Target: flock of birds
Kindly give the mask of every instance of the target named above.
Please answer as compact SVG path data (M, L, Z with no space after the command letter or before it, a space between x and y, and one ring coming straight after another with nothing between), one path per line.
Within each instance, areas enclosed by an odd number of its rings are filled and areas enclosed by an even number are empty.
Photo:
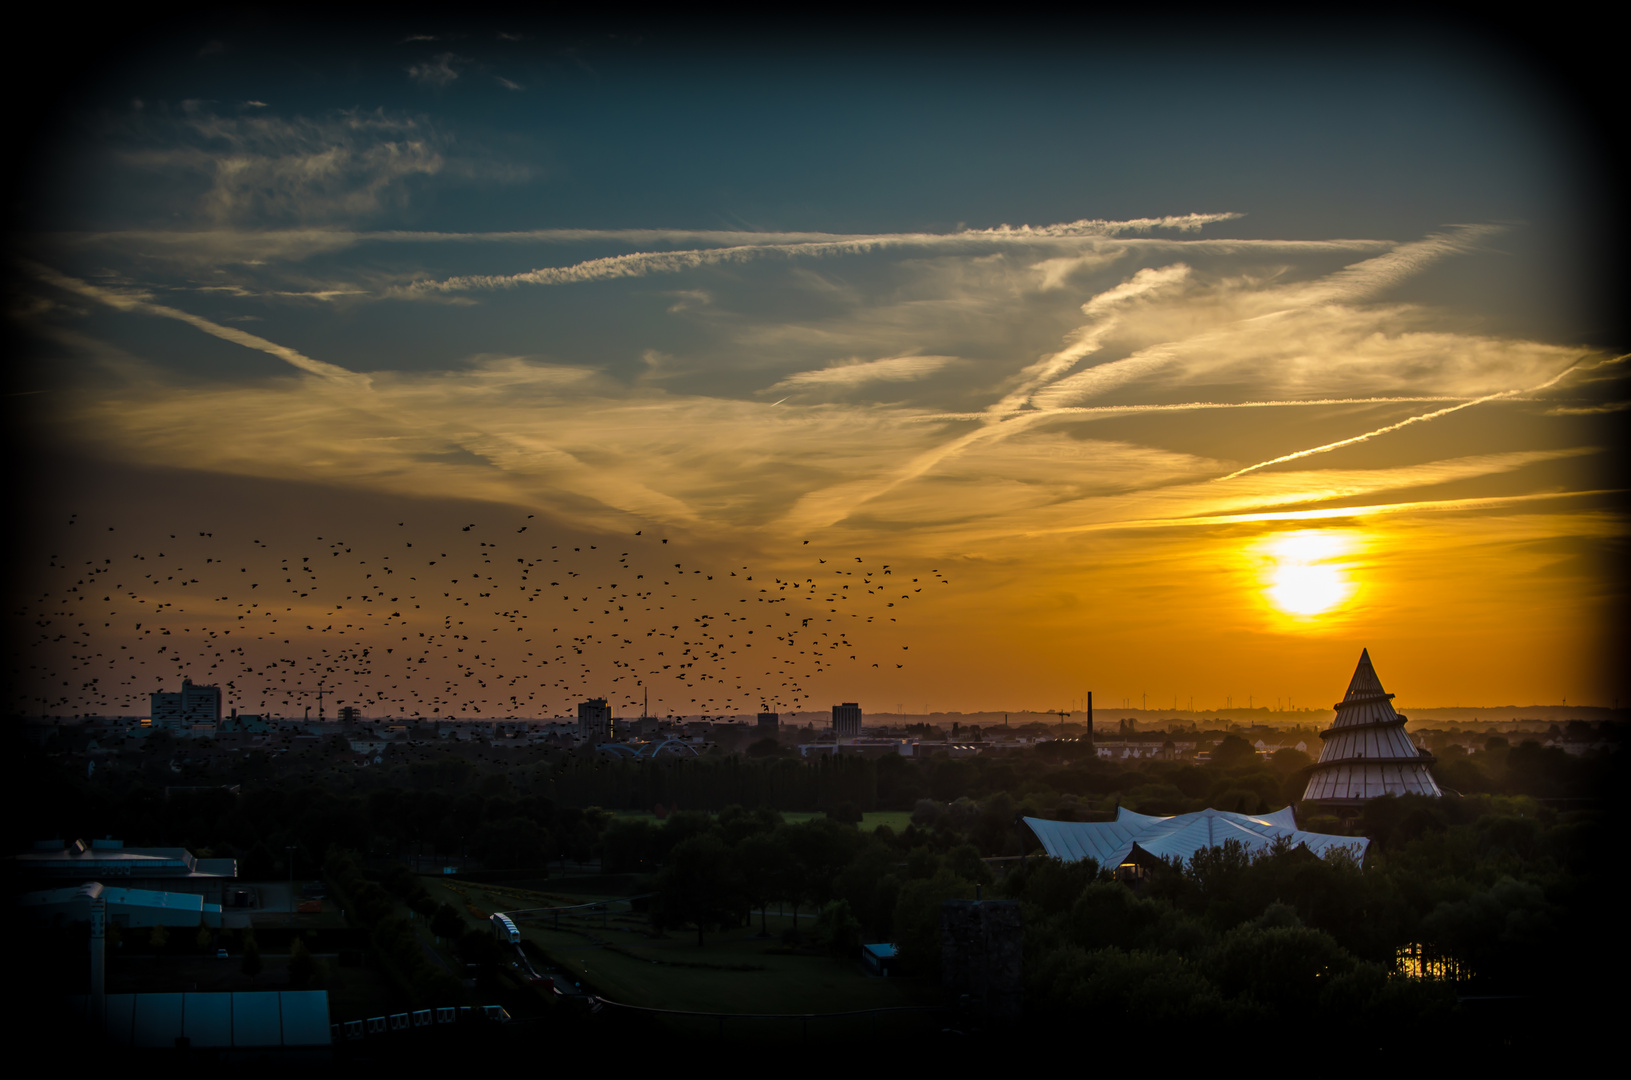
M668 540L636 532L618 544L545 541L533 516L495 528L469 523L414 536L405 522L374 530L364 543L324 538L286 553L261 540L219 538L212 532L154 534L129 551L128 528L93 529L72 517L61 550L25 582L32 585L11 665L15 713L145 715L152 691L178 689L181 678L221 687L226 704L248 714L333 716L345 705L365 716L568 716L583 699L604 697L623 714L650 706L653 715L729 715L810 707L816 677L851 667L892 671L907 666L904 615L949 580L937 569L916 570L813 549L807 539L777 562L798 572L688 562Z

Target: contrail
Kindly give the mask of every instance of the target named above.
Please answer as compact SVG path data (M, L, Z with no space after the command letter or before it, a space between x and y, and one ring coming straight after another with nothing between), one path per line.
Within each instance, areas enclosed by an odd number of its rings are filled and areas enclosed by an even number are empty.
M1233 212L1135 219L1123 221L1088 220L1052 225L972 229L954 233L901 233L854 236L813 234L822 238L792 242L766 242L757 239L724 247L657 252L638 252L589 260L567 266L540 268L514 275L465 275L437 281L417 281L400 291L404 294L510 288L520 285L554 285L677 272L711 264L742 261L777 254L788 256L861 253L885 247L955 244L1005 244L1116 237L1123 233L1163 229L1191 232L1212 223L1230 220L1242 216ZM719 233L736 239L738 233Z
M1200 401L1165 404L1138 404L1095 406L1060 406L1015 413L1011 415L1060 416L1122 415L1155 412L1259 408L1439 402L1443 401L1466 402L1465 395L1418 395L1266 400L1235 402L1212 402ZM985 412L962 412L929 414L907 417L906 422L975 421L992 419L992 414Z
M47 267L34 264L30 266L39 278L62 289L125 311L140 311L184 322L213 336L276 357L303 371L339 382L367 383L367 377L338 366L311 358L293 349L243 331L227 327L182 310L152 302L143 296L105 289L60 273Z
M1356 436L1263 461L1243 468L1217 479L1228 480L1274 465L1326 452L1372 439L1414 424L1425 422L1486 402L1535 392L1549 388L1580 367L1583 361L1576 361L1548 380L1531 387L1493 393L1425 414L1421 414ZM1625 355L1588 366L1594 368L1625 360Z

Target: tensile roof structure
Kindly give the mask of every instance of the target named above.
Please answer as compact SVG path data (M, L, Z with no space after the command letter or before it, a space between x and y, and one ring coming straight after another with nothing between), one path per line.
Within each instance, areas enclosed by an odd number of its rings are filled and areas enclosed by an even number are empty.
M1270 814L1250 815L1212 809L1168 817L1146 815L1119 808L1114 822L1090 823L1053 821L1028 817L1023 819L1049 855L1069 862L1091 857L1102 867L1113 868L1122 864L1177 860L1187 864L1197 851L1224 845L1228 840L1240 843L1250 854L1266 851L1282 840L1323 857L1339 848L1361 862L1370 842L1368 838L1307 832L1298 828L1290 806Z

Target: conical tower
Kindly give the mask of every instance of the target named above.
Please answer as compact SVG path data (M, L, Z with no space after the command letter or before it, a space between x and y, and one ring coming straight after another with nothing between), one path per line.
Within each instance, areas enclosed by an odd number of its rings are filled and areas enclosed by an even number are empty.
M1395 712L1390 700L1395 696L1384 691L1367 652L1363 650L1344 699L1335 705L1336 717L1330 728L1320 733L1324 746L1304 792L1303 801L1337 809L1354 809L1368 800L1387 794L1438 796L1442 794L1428 768L1436 759L1425 751L1416 749L1404 729L1408 718Z

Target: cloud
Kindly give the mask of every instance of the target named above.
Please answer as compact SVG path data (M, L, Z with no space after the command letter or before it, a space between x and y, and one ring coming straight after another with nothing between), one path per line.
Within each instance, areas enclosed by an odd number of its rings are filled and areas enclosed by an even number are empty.
M410 65L406 70L411 78L422 85L440 89L450 85L460 77L456 65L469 62L450 52L443 52L418 64Z
M1085 309L1114 311L1113 323L1093 322L1074 330L1070 346L1036 365L1039 386L1025 400L1035 408L1052 409L1082 404L1127 385L1237 384L1258 392L1301 392L1314 394L1443 393L1471 396L1515 390L1579 355L1554 345L1431 329L1436 314L1405 303L1369 304L1364 301L1437 260L1463 250L1478 230L1463 230L1456 234L1398 246L1393 251L1310 281L1281 282L1267 278L1172 273L1157 282L1147 279L1148 288L1134 290L1135 280L1090 301ZM1125 355L1072 374L1062 373L1087 355L1104 350L1113 334ZM1149 302L1125 311L1123 301L1136 296ZM1005 404L1017 408L1018 391Z
M800 372L782 379L764 392L798 391L812 389L850 388L869 382L904 382L924 379L956 361L956 357L913 355L866 361L852 361L812 371Z
M1032 269L1040 274L1041 279L1038 287L1043 291L1059 290L1065 287L1070 278L1082 271L1097 270L1126 255L1128 250L1124 247L1116 250L1051 258L1033 264Z
M1592 415L1625 411L1631 408L1631 400L1626 400L1589 406L1556 406L1546 411L1545 415L1550 416Z
M259 231L228 224L187 236L165 231L68 237L76 261L125 267L186 266L187 278L161 286L44 272L39 276L83 301L161 318L284 360L289 374L231 384L123 359L62 395L74 429L112 453L155 464L550 509L591 527L619 528L636 519L710 535L802 536L817 530L896 538L926 551L972 551L1008 536L1327 512L1344 501L1378 505L1377 492L1502 475L1501 497L1522 495L1541 456L1398 463L1395 449L1344 457L1345 470L1270 469L1500 398L1538 417L1577 349L1471 331L1408 295L1411 273L1474 248L1465 230L1401 244L1375 241L1259 242L1195 239L1188 219L1174 225L1102 222L935 233L849 234L642 229L463 234L309 227ZM241 298L275 321L274 298L303 303L302 319L342 299L360 317L359 295L479 303L440 324L467 352L438 358L433 340L394 370L391 309L374 309L382 345L322 358L279 344L274 322L254 336L234 327ZM639 247L517 274L446 274L523 244ZM593 306L620 319L577 323L574 298L528 296L519 286L607 282ZM233 438L172 423L175 414L232 416ZM1574 370L1582 380L1610 370L1591 356ZM661 290L617 286L665 274ZM1625 397L1614 383L1592 400ZM309 280L307 261L333 280ZM78 317L46 310L35 321Z
M1089 316L1101 316L1132 300L1170 291L1181 285L1189 278L1191 271L1187 265L1179 263L1164 267L1140 269L1133 277L1112 289L1097 295L1082 305L1082 311Z
M410 181L437 175L447 168L440 135L420 119L388 113L352 111L311 118L285 118L258 111L229 117L198 109L143 120L128 136L137 146L124 152L124 163L176 179L178 195L203 187L191 212L216 227L365 220L407 201Z

